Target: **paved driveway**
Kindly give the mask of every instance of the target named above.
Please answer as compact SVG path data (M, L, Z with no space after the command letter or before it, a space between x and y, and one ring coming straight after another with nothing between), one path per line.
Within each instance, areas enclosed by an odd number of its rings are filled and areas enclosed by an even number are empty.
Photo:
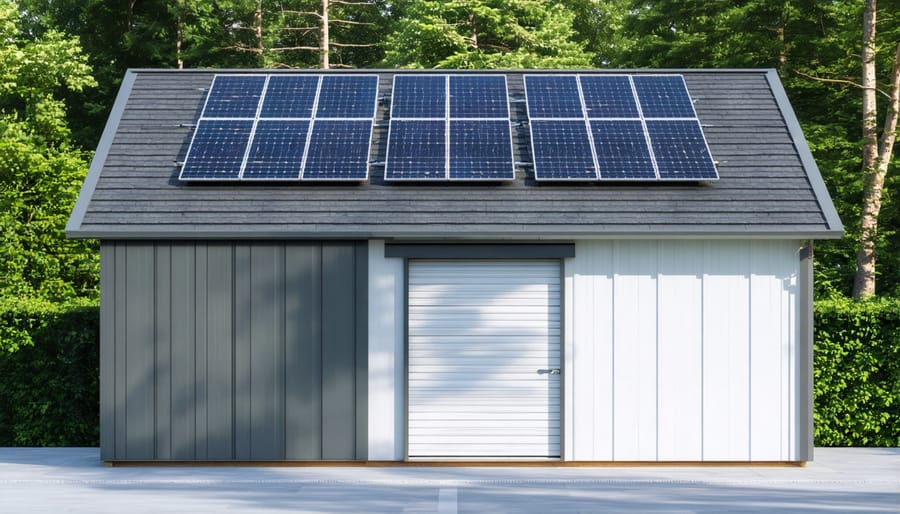
M0 513L77 513L264 512L443 513L698 512L777 512L785 513L900 512L900 449L816 449L815 460L804 468L714 467L487 468L333 467L264 468L260 467L135 467L111 468L101 465L97 448L56 449L0 448Z

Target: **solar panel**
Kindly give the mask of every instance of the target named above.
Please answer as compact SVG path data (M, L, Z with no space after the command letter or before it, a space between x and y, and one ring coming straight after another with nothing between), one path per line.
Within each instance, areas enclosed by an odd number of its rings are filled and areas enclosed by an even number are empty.
M184 165L181 170L180 179L187 180L231 180L239 178L241 167L253 125L253 120L224 120L210 119L200 121L195 131Z
M315 118L349 118L370 119L374 118L377 100L378 77L374 75L324 75L322 79Z
M584 118L576 75L527 75L524 77L526 92L526 100L529 118Z
M469 180L511 180L515 178L513 163L510 127L508 120L450 120L450 179Z
M636 75L632 77L644 118L696 118L691 100L682 76L678 75Z
M266 80L266 75L217 75L214 79L203 110L202 117L209 118L255 118Z
M302 175L303 180L365 180L368 175L368 164L372 126L372 120L316 120L313 125Z
M391 105L391 118L446 118L446 75L395 75Z
M246 164L241 179L278 179L295 180L299 179L309 123L307 120L260 120L255 129Z
M716 170L698 120L647 120L646 123L657 165L660 178L665 179L709 180L718 178Z
M261 118L302 118L307 119L311 118L319 82L319 75L272 75L268 82L262 108L260 114Z
M446 124L444 120L391 120L385 174L385 180L413 180L446 179L447 164L446 157Z
M531 134L534 159L535 178L539 180L596 180L598 177L586 125L583 120L537 120L531 122Z
M638 120L591 120L591 126L601 179L657 179L642 122Z
M628 76L592 75L581 75L580 80L588 118L640 118L630 81Z
M449 84L450 92L450 117L455 118L500 118L509 119L509 114L507 88L505 76L501 75L451 75Z

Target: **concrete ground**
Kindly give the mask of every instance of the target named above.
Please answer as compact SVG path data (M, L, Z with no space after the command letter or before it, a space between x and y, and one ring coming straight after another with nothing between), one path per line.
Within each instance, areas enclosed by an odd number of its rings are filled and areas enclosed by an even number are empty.
M900 512L900 449L821 448L815 450L815 461L804 467L608 467L564 468L488 467L116 467L104 467L95 448L36 449L28 448L0 448L0 513L90 513L251 512L457 513L692 512L770 512L775 513Z

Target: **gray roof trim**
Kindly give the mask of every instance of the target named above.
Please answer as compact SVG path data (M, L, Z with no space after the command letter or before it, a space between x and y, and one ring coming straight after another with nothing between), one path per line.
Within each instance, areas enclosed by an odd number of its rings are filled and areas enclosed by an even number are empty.
M471 74L504 74L513 73L544 74L567 74L590 73L619 74L659 74L672 73L685 74L698 73L703 74L712 72L719 73L742 73L753 74L766 73L774 70L770 68L609 68L536 69L485 69L471 70L434 68L430 69L406 68L393 69L383 68L354 68L350 69L332 69L324 72L330 74L448 74L458 73ZM322 74L323 70L318 68L300 69L290 68L264 69L242 68L189 68L181 69L155 68L130 68L127 72L144 74L151 73L177 74L196 73L213 73L276 74L283 73L296 74L300 73L317 74Z
M441 233L421 231L402 234L395 232L348 232L344 233L322 232L287 232L275 230L249 231L227 230L218 231L164 230L155 231L151 230L84 230L68 236L77 239L121 240L289 240L304 239L327 240L369 240L374 239L394 241L440 241L467 242L490 241L563 241L586 240L658 240L662 239L685 240L697 239L716 240L781 240L836 239L842 237L842 232L809 230L792 231L775 229L750 231L706 229L691 228L683 230L651 231L647 228L628 230L621 229L604 232L597 231L589 233L567 230L563 226L554 231L538 232L522 230L516 235L505 232L487 233L453 232Z
M124 77L92 161L76 202L65 229L67 237L87 238L81 230L81 226L99 180L100 176L119 126L134 84L137 74L129 70Z
M767 80L790 133L795 147L805 169L814 193L830 230L835 232L829 238L843 238L844 231L842 223L832 201L822 176L804 136L801 127L776 70L769 70L766 75Z

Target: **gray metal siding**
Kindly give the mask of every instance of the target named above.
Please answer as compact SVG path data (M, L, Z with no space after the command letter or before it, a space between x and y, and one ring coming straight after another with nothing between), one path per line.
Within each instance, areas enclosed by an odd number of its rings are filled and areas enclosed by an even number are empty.
M797 151L806 147L780 89L775 93L765 70L683 72L722 179L708 184L535 184L530 168L518 169L516 181L503 184L424 184L385 185L382 167L373 166L370 181L360 185L296 184L187 184L179 182L176 162L184 159L192 131L214 71L138 72L102 166L81 224L68 233L83 237L193 238L197 237L306 238L429 237L433 238L560 237L636 234L658 235L723 234L750 236L754 234L835 237L841 234L840 222L831 215L830 200L819 184L818 172ZM384 161L389 104L380 104L371 161ZM525 120L521 73L508 73L514 121ZM516 161L531 162L527 125L515 128ZM380 96L389 94L393 73L381 73Z
M366 456L367 307L357 299L366 296L367 245L363 242L134 242L112 241L101 244L101 456L106 461L195 460L364 460Z

